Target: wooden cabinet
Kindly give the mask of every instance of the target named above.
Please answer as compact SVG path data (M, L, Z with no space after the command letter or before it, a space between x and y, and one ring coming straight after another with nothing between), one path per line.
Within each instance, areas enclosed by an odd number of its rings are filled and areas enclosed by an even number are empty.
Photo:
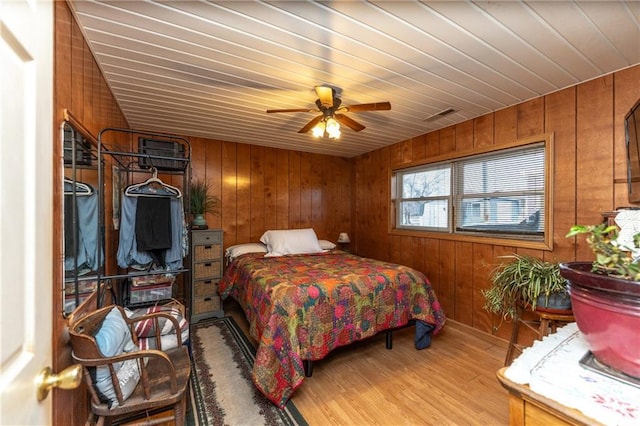
M191 236L191 303L191 323L195 323L205 318L218 317L224 316L218 291L218 284L222 276L223 268L223 230L193 230Z
M504 388L509 391L509 417L511 426L569 426L599 425L601 424L583 414L579 411L565 406L555 401L537 393L531 390L528 385L523 385L515 383L507 378L504 374L507 367L504 367L497 372L497 378Z

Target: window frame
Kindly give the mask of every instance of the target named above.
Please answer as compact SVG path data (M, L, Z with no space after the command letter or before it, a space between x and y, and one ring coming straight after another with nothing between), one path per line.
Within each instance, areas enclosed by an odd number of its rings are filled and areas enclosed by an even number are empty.
M433 157L429 159L404 164L391 167L388 181L391 185L388 233L395 235L399 235L469 242L546 250L553 250L553 213L554 140L553 133L546 133L516 140L507 144L490 146ZM401 228L397 227L399 200L396 196L397 186L396 176L400 172L405 172L409 170L440 163L449 163L484 154L498 153L506 150L536 144L542 144L544 148L544 214L545 220L542 240L536 240L511 236L500 236L496 234L480 234L455 230L456 213L453 176L456 172L452 167L451 172L452 177L449 213L449 230L445 232L426 228Z

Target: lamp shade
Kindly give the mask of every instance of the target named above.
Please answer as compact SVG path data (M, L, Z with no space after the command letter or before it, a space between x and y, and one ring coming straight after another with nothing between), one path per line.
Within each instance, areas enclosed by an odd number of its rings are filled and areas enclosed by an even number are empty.
M339 234L338 241L340 243L349 243L350 241L350 239L347 232L342 232Z

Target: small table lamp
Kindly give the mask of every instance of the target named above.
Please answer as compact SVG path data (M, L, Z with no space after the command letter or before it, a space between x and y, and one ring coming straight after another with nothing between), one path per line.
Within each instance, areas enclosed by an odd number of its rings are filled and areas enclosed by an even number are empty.
M348 247L349 242L350 244L350 239L347 232L340 232L339 236L337 241L340 249L344 251L349 252Z
M350 239L347 232L341 232L339 235L338 239L338 243L350 243Z

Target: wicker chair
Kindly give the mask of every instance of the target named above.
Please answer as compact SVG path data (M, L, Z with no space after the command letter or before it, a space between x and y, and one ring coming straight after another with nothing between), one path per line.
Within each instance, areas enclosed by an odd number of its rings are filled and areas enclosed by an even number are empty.
M166 313L157 312L131 319L126 316L124 310L118 306L110 306L93 311L75 320L70 325L70 338L73 360L82 365L85 379L90 394L92 414L97 417L97 424L109 424L116 419L141 417L146 420L142 424L151 425L173 420L177 426L183 426L186 413L186 399L191 367L187 347L182 345L182 339L180 329L175 318ZM102 327L109 315L116 315L114 308L120 311L121 318L117 319L124 328L126 335L137 344L137 338L133 330L136 322L149 319L156 321L163 317L175 323L178 347L164 351L156 350L146 350L122 351L112 356L105 356L104 349L99 343L105 340L97 335L102 328L115 329L111 325ZM131 383L128 389L119 375L128 359L128 371L134 370L139 379ZM106 392L97 385L96 374L102 374L101 387L108 381L110 388L110 397L105 397ZM167 416L160 417L155 414L151 420L149 413L163 411ZM173 407L173 412L168 410Z

